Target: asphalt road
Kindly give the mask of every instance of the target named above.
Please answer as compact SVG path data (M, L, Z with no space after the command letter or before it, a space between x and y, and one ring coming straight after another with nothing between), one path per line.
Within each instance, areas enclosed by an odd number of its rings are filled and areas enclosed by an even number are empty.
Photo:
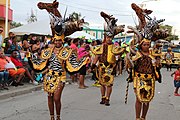
M90 87L86 89L78 89L78 85L66 85L66 86L63 92L62 98L62 102L61 119L64 120L135 120L135 111L134 106L135 100L135 96L133 92L132 84L130 84L128 99L128 105L124 104L125 93L126 87L126 80L127 74L124 74L115 78L110 104L112 105L108 106L110 107L99 104L101 98L100 93L100 88L90 86L94 83L90 80L86 79L86 83ZM0 100L0 120L49 120L49 113L47 105L47 94L42 90L34 92L27 94L18 96L3 100ZM173 96L174 87L173 84L173 78L169 75L173 72L168 72L164 69L162 69L163 79L163 83L160 84L156 81L156 90L154 98L150 104L150 108L147 116L147 120L180 120L180 97Z

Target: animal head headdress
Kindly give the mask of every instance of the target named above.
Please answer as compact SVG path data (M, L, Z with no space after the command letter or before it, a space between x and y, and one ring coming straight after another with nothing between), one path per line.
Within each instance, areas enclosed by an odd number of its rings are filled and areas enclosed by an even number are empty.
M83 28L82 26L84 22L84 20L82 19L75 21L71 21L71 19L67 19L63 18L62 17L58 9L59 4L60 3L56 1L58 0L54 0L54 2L52 3L47 3L39 2L37 6L38 6L38 8L42 10L44 9L49 13L50 17L50 22L53 38L56 34L56 36L68 36L77 31L81 31Z
M116 19L111 15L109 15L103 12L100 13L101 15L104 19L106 23L105 22L104 29L104 33L106 36L113 37L118 34L125 31L124 30L125 25L118 25L115 23L119 20L117 19Z
M136 35L136 39L137 39L135 43L141 42L144 38L149 40L152 41L150 40L157 41L155 40L166 38L168 35L167 30L165 30L159 29L159 24L166 20L164 19L156 20L156 18L152 18L149 16L153 11L145 9L143 9L138 6L134 3L132 3L131 6L134 11L135 11L137 16L138 16L139 20L139 26L136 27L138 28L130 27L132 26L128 26L129 30L130 28L132 33L133 31Z

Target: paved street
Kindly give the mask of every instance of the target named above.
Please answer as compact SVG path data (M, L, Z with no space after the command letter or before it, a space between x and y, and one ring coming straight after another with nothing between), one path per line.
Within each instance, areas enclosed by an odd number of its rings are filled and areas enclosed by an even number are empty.
M128 99L128 103L126 106L124 103L126 84L125 78L128 76L125 74L115 78L115 82L113 88L112 96L110 101L111 105L110 107L105 106L99 104L101 97L99 88L91 87L92 81L86 79L86 83L90 86L88 89L78 89L78 85L66 85L66 86L63 92L62 99L62 104L63 102L61 116L62 120L135 120L135 113L134 106L135 98L132 87L132 83L130 86ZM42 90L26 94L3 100L0 100L0 120L49 120L49 113L47 105L47 94ZM156 89L155 96L153 100L150 105L150 109L146 120L179 120L180 116L180 97L173 96L174 87L173 84L173 78L169 75L173 72L168 72L164 69L162 69L163 79L163 83L160 84L156 81Z

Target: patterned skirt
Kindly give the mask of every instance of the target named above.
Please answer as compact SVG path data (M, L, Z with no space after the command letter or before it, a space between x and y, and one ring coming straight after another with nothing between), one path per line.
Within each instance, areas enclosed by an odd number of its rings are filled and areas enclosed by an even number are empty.
M147 103L151 101L152 100L154 96L155 86L155 80L153 76L151 75L153 74L143 74L135 72L134 81L133 80L135 91L135 93L139 101L143 103Z

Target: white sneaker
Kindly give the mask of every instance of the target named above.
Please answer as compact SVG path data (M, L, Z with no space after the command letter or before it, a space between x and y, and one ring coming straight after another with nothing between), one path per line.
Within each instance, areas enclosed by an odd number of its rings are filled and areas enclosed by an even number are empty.
M37 81L33 81L33 83L32 84L36 86L39 84Z

